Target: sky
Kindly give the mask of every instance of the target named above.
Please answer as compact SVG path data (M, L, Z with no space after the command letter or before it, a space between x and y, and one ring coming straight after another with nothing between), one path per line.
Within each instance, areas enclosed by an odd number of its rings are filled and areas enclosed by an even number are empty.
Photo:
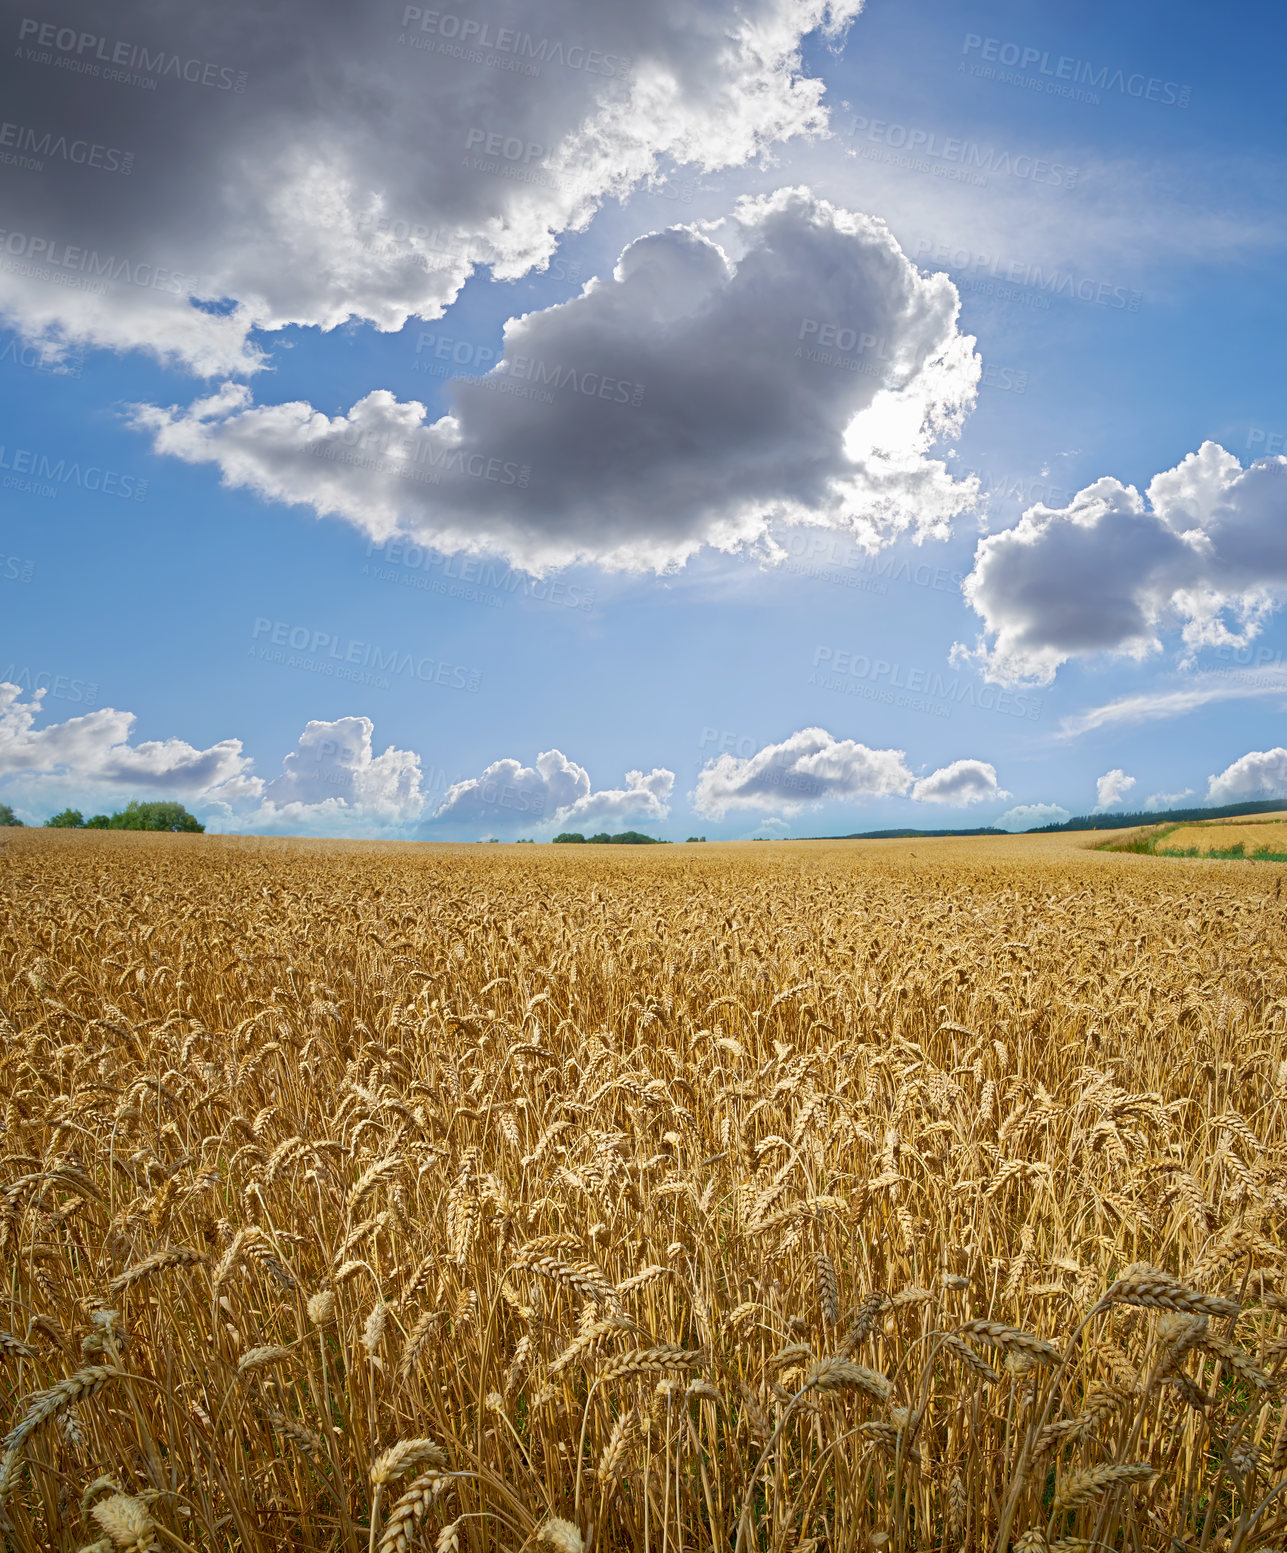
M204 7L126 0L111 10L62 1L10 19L0 148L0 799L29 825L70 804L88 813L172 797L218 832L477 840L638 829L666 839L823 836L882 828L1025 827L1080 814L1287 796L1287 404L1282 389L1285 126L1278 68L1287 18L1266 2L1223 21L1194 6L778 0L639 6L631 0L507 0Z

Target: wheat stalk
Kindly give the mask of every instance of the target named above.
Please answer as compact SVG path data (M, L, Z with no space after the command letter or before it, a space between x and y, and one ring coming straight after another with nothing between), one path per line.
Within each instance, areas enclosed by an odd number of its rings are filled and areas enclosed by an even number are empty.
M376 1485L385 1485L414 1466L429 1463L440 1472L447 1470L448 1462L446 1454L438 1444L428 1438L410 1438L400 1442L382 1452L373 1462L370 1469L370 1481Z
M126 1270L110 1281L109 1288L114 1292L123 1291L137 1282L160 1272L173 1268L200 1265L208 1262L206 1255L192 1248L176 1247L156 1252Z
M1155 1469L1147 1463L1113 1463L1079 1470L1069 1474L1058 1484L1053 1503L1054 1513L1061 1514L1073 1510L1104 1494L1125 1484L1145 1482L1153 1476Z

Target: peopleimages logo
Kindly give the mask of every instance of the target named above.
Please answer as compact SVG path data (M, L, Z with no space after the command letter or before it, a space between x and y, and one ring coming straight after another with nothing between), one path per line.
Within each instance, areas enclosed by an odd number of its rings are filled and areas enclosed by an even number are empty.
M34 671L28 666L21 666L11 662L0 675L0 681L15 685L29 696L36 690L43 690L52 697L93 706L97 702L99 684L57 672L44 670Z
M58 240L0 228L0 252L7 256L58 269L72 271L178 295L200 294L203 288L200 278L172 271L167 268L112 255L103 256L94 250L58 242Z
M0 443L0 470L3 474L2 486L34 494L56 494L58 486L71 486L123 499L144 500L147 494L148 482L130 474L105 469L101 466L58 458L30 449L12 448Z
M1039 503L1049 508L1061 508L1071 503L1075 494L1074 489L1058 487L1043 479L1014 475L994 475L975 471L974 476L979 482L981 495L1016 500L1028 506Z
M490 50L495 53L513 56L520 66L550 63L607 77L618 77L629 73L630 58L575 44L566 47L562 41L547 38L535 39L529 34L509 27L493 27L492 23L408 4L404 9L401 24L404 30L416 29L436 40L441 39L474 50Z
M1250 428L1246 446L1248 451L1259 451L1268 456L1282 455L1287 447L1287 434L1280 432L1267 433L1263 428Z
M403 538L392 538L380 544L373 540L368 541L367 558L378 555L381 564L363 566L361 574L494 607L503 606L505 595L515 595L567 608L589 612L594 608L595 592L556 578L538 579L505 563L467 556L445 556L427 547ZM418 572L441 574L437 577L414 575Z
M855 136L861 136L871 143L914 156L938 159L946 166L936 170L946 172L949 167L958 167L964 171L1011 176L1059 188L1075 188L1079 177L1079 169L1048 159L1002 149L916 127L855 115L847 130Z
M54 350L47 350L13 339L0 350L0 362L10 362L16 366L54 376L83 377L84 355L81 351L60 353Z
M43 169L44 159L54 159L116 173L129 174L133 171L134 153L78 138L70 139L51 130L42 131L6 120L0 127L0 161L37 170Z
M1008 261L996 255L937 242L931 238L920 238L916 242L911 256L920 267L949 266L962 274L959 284L961 289L991 294L996 287L1013 286L1027 288L1044 299L1055 297L1082 301L1114 310L1139 311L1143 294L1120 285L1022 261Z
M251 654L262 659L362 683L371 683L367 669L377 674L400 674L451 689L478 691L481 681L481 671L410 652L351 639L343 639L331 632L257 616L253 626ZM390 681L384 679L376 688L389 688ZM281 649L289 649L290 653L303 656L288 656Z
M814 651L811 685L943 717L951 717L951 705L968 705L1033 722L1041 717L1042 697L1010 692L987 684L978 685L956 674L949 678L935 670L909 666L821 644Z
M1035 69L1038 77L1048 78L1047 89L1058 95L1073 95L1076 86L1119 92L1124 95L1165 105L1188 107L1192 89L1187 85L1123 71L1106 65L1098 67L1088 61L1069 56L1059 56L1055 64L1051 66L1051 52L1037 47L966 33L962 52L968 57L977 52L979 61L996 63L1022 72ZM979 69L972 63L972 73L990 76L997 72Z
M107 37L32 18L22 18L18 32L19 41L31 39L34 44L22 51L28 62L49 64L123 84L156 87L156 78L168 77L239 94L245 92L247 73L209 62ZM127 74L137 70L141 75Z

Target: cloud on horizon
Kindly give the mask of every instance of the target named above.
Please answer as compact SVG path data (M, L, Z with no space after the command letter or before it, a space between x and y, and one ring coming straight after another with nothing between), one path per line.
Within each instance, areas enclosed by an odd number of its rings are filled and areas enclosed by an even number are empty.
M791 815L825 800L859 800L909 796L913 801L959 805L1011 796L998 786L995 768L983 760L961 759L918 780L906 765L904 750L871 748L854 740L838 739L820 727L801 729L779 743L770 743L745 758L725 753L705 763L690 798L698 815L720 821L731 811L755 811Z
M225 739L203 750L175 738L131 743L136 715L107 707L37 728L46 692L38 688L23 702L21 687L11 682L0 682L0 779L39 775L56 778L65 786L76 782L143 791L164 791L187 795L202 793L241 779L251 766L238 739Z
M281 774L267 781L256 775L239 739L229 737L201 750L179 738L132 743L135 714L108 707L37 728L45 692L37 689L26 702L18 685L0 682L0 796L34 821L63 804L106 808L143 795L173 797L199 807L213 829L341 834L404 827L421 818L426 804L418 755L391 747L378 757L372 750L372 720L360 716L308 723L295 748L283 759Z
M489 821L527 828L543 826L573 827L633 823L659 823L667 818L675 775L665 768L654 768L649 774L635 769L626 773L624 788L593 790L589 772L554 748L540 753L534 766L525 766L511 757L491 763L480 776L453 783L433 816L435 821L474 823Z
M1071 818L1071 812L1059 805L1048 803L1034 803L1014 806L995 821L997 828L1017 832L1034 829L1047 825L1062 823Z
M1224 804L1247 800L1283 797L1287 807L1287 749L1277 747L1267 750L1249 752L1233 762L1222 772L1209 778L1207 798L1211 803Z

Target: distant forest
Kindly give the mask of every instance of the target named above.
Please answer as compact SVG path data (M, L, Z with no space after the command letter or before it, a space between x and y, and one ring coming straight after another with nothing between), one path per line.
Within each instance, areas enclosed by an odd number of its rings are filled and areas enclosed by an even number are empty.
M1279 811L1287 808L1287 799L1280 798L1212 807L1181 808L1159 811L1137 811L1129 813L1095 814L1073 817L1064 822L1038 827L1029 833L1038 833L1106 829L1119 829L1142 825L1210 820Z
M1211 807L1178 808L1166 810L1092 814L1072 817L1066 821L1033 828L1022 834L1039 834L1091 830L1115 830L1139 826L1237 817L1287 809L1287 797ZM993 826L959 829L920 830L908 828L852 833L844 836L806 838L818 840L857 840L898 839L1015 834Z

